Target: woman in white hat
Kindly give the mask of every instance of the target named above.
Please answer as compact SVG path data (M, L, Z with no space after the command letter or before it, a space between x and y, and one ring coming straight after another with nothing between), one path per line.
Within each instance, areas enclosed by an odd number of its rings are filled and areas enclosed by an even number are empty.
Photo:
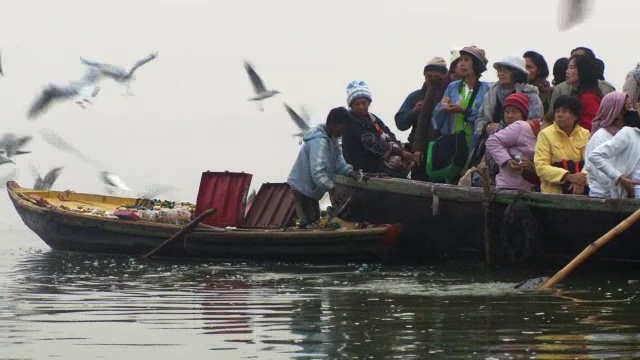
M496 131L503 117L503 104L507 96L513 93L523 93L529 96L529 115L528 119L541 119L544 113L542 101L539 96L539 92L538 88L528 83L529 72L525 68L526 63L524 58L519 56L510 55L501 60L494 63L493 66L497 71L498 81L492 84L483 102L479 117L475 124L475 136L480 139L484 139Z

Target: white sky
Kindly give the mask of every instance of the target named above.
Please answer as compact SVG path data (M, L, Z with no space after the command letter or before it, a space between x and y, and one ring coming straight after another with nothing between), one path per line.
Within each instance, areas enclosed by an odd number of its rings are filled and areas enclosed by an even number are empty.
M66 166L55 188L87 192L102 192L96 169L66 154L60 153L42 141L36 131L40 127L51 127L86 154L104 164L137 191L150 183L170 184L182 188L173 198L194 201L202 171L244 171L254 174L253 189L265 182L284 182L299 150L298 140L291 136L296 130L283 108L283 100L298 108L305 104L316 123L324 121L330 108L346 105L345 85L352 80L366 80L374 96L371 110L395 130L393 116L409 92L421 87L423 65L434 56L448 57L449 48L474 44L485 49L490 63L510 53L521 54L528 49L542 52L551 68L557 57L568 56L572 47L589 46L606 64L605 77L621 90L625 75L640 59L631 43L637 36L637 18L640 2L625 1L623 6L606 6L604 1L596 1L592 16L583 24L567 32L557 31L557 1L494 0L486 2L468 0L430 1L353 0L345 1L246 0L226 1L111 0L107 2L68 0L22 0L5 4L0 12L0 43L5 78L0 78L1 130L33 135L32 154L16 158L21 171L19 182L24 186L34 185L28 166L30 162L45 171L54 166ZM26 121L25 112L40 89L48 81L64 82L81 77L83 70L79 55L128 66L152 51L160 52L157 59L140 68L132 85L133 97L121 97L121 87L105 79L93 106L84 111L71 102L55 104L50 111L34 121ZM265 113L258 112L255 104L247 101L253 92L241 62L244 58L252 62L268 87L280 90L284 93L265 102ZM495 71L490 67L482 79L495 81ZM12 164L0 166L0 177L11 170ZM405 140L408 132L395 133Z

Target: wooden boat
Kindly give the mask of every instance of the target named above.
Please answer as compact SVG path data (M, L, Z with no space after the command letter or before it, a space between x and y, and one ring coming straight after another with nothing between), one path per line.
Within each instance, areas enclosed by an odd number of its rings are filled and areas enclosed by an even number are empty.
M505 260L515 263L529 262L536 259L544 261L552 259L563 261L576 255L589 244L608 231L640 207L640 199L600 199L581 196L491 190L488 194L481 188L432 183L384 177L372 177L360 182L341 176L336 179L336 192L333 198L334 206L339 206L351 197L351 208L343 214L343 218L350 221L399 222L403 223L403 235L399 242L403 256L431 257L436 259L453 258L500 261ZM640 261L640 224L636 224L595 254L594 259L621 261ZM485 223L485 195L487 195L488 215ZM488 237L484 236L486 228Z
M142 255L150 251L182 229L180 225L141 221L124 220L88 213L82 213L65 209L91 208L101 212L112 212L122 206L133 206L138 199L78 193L67 191L39 191L21 187L11 180L6 186L9 196L23 222L47 244L55 250L135 255ZM231 259L311 260L326 261L361 260L386 260L393 251L400 229L398 225L371 226L364 228L355 228L353 223L341 222L342 227L334 230L315 229L311 230L302 230L290 228L278 229L244 228L224 228L202 225L182 239L172 242L157 255L171 257Z

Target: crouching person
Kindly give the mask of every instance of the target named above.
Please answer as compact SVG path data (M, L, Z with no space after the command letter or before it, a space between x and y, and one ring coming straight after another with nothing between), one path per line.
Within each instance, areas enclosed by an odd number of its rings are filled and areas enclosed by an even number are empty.
M297 216L299 220L298 227L303 228L312 228L314 223L320 219L320 212L319 201L326 193L334 188L334 179L337 174L355 177L353 167L345 162L338 140L342 135L350 120L348 111L343 107L338 107L330 111L325 124L318 125L310 130L304 135L301 149L289 175L287 182L291 188L294 196Z

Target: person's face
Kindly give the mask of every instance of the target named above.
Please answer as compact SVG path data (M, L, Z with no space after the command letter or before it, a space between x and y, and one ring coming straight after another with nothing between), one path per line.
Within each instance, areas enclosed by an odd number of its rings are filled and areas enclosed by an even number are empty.
M458 65L459 74L461 77L465 77L473 74L473 59L470 55L466 54L462 54L459 60Z
M577 116L571 112L569 108L561 107L557 109L556 108L554 121L561 129L566 130L570 129L574 127L577 120Z
M535 79L538 75L538 68L534 63L531 58L525 58L526 63L525 66L526 70L530 72L528 78L530 81Z
M506 85L510 85L514 84L515 80L512 73L508 67L504 66L498 66L497 69L497 77L500 84L504 86Z
M436 71L427 71L424 73L425 79L425 81L429 82L430 81L441 81L444 76L445 75L441 73Z
M565 82L569 84L578 84L579 80L579 75L577 67L575 61L575 59L572 59L569 63L566 72L566 78Z
M358 98L351 103L350 108L353 112L360 116L363 116L368 114L368 109L370 105L370 101L368 99L364 98Z
M523 115L520 110L516 107L512 106L506 106L504 109L504 119L508 126L509 125L518 120L525 120Z
M331 136L336 137L342 137L343 134L347 127L347 124L330 124L328 125L327 126L327 131Z

